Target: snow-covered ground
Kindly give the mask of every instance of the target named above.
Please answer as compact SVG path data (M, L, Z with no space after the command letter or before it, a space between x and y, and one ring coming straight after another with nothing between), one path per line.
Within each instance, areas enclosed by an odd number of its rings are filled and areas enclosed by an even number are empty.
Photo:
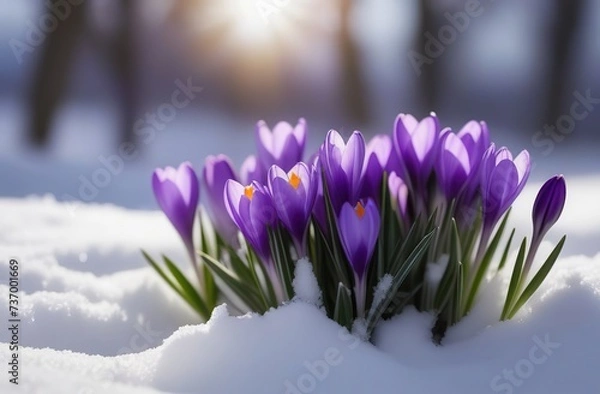
M569 196L563 216L549 236L552 241L567 232L570 245L539 292L512 322L497 323L507 277L498 275L486 289L473 313L449 331L442 347L433 345L430 338L431 316L408 309L402 315L384 323L375 333L373 345L359 341L328 319L315 307L298 301L261 316L230 317L224 307L218 308L208 324L201 324L144 263L138 249L143 248L156 255L161 251L184 263L181 244L165 218L159 211L135 211L109 205L80 204L75 206L56 201L52 196L0 200L2 223L0 231L0 273L7 278L10 257L19 261L20 365L19 388L27 392L59 393L172 392L232 393L390 393L395 392L418 393L597 393L597 367L600 363L600 256L597 241L600 234L600 211L596 201L600 192L600 176L569 179ZM531 184L514 209L513 222L524 235L529 229L530 206L539 185ZM10 331L3 328L0 335L0 359L9 360ZM8 311L9 288L4 280L0 286L1 309ZM0 391L15 390L4 371Z

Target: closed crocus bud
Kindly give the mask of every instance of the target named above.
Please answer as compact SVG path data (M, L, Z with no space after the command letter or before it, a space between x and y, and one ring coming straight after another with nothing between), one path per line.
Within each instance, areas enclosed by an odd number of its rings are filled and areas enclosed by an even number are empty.
M354 203L358 200L361 189L361 179L365 153L365 142L362 133L355 131L346 144L341 136L334 130L330 130L327 135L326 139L320 150L319 163L324 173L329 193L334 210L338 213L343 203L349 201Z
M420 189L424 188L433 168L436 159L438 138L440 134L440 127L438 119L436 115L432 113L431 115L418 122L412 115L404 114L400 114L396 119L393 137L394 147L398 156L402 159L405 173L399 175L407 178L413 186Z
M293 238L298 253L301 257L306 255L305 244L305 239L308 226L315 200L318 187L316 174L314 169L301 162L297 164L287 173L278 166L271 167L268 176L268 186L278 217L282 224Z
M199 198L199 182L197 176L189 162L184 162L176 169L172 167L167 167L164 169L157 168L154 172L152 178L152 186L157 201L160 207L177 231L182 239L187 249L189 255L192 261L196 261L195 257L193 237L193 229Z
M380 216L376 205L373 200L369 200L364 206L360 201L354 206L346 202L342 207L338 219L338 230L341 243L346 256L354 272L355 292L358 316L363 317L365 312L366 290L366 272L377 242L380 226Z
M383 177L383 173L387 168L393 148L391 138L387 135L377 135L370 140L366 147L366 153L362 176L362 181L360 197L365 198L372 198L379 203L381 192L381 182Z
M556 175L546 181L539 191L535 200L532 213L533 227L533 233L532 244L537 240L541 240L548 231L556 222L559 218L564 208L566 197L566 184L563 175Z
M240 179L243 184L249 184L256 181L263 184L266 180L266 171L254 155L249 155L244 161L241 166L240 171Z
M456 134L448 132L441 138L439 156L436 165L436 172L439 184L445 195L449 201L458 197L464 189L471 174L471 166L469 153L462 140Z
M271 198L267 190L257 182L244 186L233 179L225 182L224 197L226 207L231 218L238 227L250 245L262 260L267 264L271 264L271 257L268 233L268 228L274 226L277 220L276 212L273 206Z
M237 180L231 161L226 155L219 155L217 156L208 156L205 161L203 172L203 186L206 191L206 197L209 215L214 226L218 234L230 245L236 247L238 246L237 233L238 235L238 228L229 215L224 200L224 189L226 181L230 179Z
M302 160L304 152L306 140L306 123L304 119L300 119L295 127L286 122L280 122L271 131L265 122L261 121L257 124L256 133L258 157L259 161L263 168L268 169L273 165L277 165L285 171L289 171L294 165Z
M530 160L528 151L524 150L514 159L508 148L502 148L497 150L493 143L485 153L482 160L481 177L481 188L484 223L484 231L490 231L500 218L513 203L524 187L529 176L530 170Z

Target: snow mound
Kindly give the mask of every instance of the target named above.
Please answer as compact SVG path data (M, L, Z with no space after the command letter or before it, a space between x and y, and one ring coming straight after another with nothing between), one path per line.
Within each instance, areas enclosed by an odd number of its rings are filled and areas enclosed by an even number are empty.
M217 308L208 322L201 325L192 312L145 266L138 249L162 250L176 259L182 246L158 212L130 211L111 206L81 205L73 217L64 205L46 197L20 200L0 200L5 219L0 234L0 270L7 273L9 258L18 259L21 330L19 354L21 364L19 392L70 393L143 393L166 392L239 393L409 393L556 392L595 393L600 355L596 346L600 338L600 256L566 256L560 259L545 283L513 321L499 323L498 319L509 271L498 274L485 287L472 313L448 331L441 347L431 342L432 316L407 308L401 315L382 323L373 336L373 345L362 341L327 318L318 306L319 294L308 261L300 260L296 266L298 300L262 315L230 316L224 306ZM8 330L0 330L0 360L10 358ZM1 308L8 310L8 286L0 283ZM0 393L17 391L5 376L0 383ZM547 254L553 245L546 243L539 254ZM83 252L91 257L85 262L75 258Z

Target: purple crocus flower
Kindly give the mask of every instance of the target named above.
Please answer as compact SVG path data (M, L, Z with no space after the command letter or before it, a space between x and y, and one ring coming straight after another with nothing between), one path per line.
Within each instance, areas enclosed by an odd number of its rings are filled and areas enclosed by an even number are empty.
M383 176L383 172L388 169L388 165L393 148L391 138L387 135L377 135L369 141L366 147L365 163L363 168L362 177L362 181L360 197L365 198L372 198L379 203L381 191L381 181Z
M529 176L530 170L530 162L529 153L524 149L513 161L513 157L508 149L504 147L497 150L493 143L485 153L482 160L481 177L481 187L483 211L484 223L484 232L490 231L500 218L512 204L524 187Z
M365 153L365 142L361 133L357 131L354 132L346 144L341 136L334 130L330 130L327 135L325 141L320 150L319 163L324 173L329 192L330 197L334 210L338 213L343 203L349 201L354 203L358 200L361 186L361 179Z
M266 181L266 171L261 164L254 155L249 155L244 161L241 166L240 171L240 179L243 184L249 184L255 181L262 183Z
M364 207L360 200L354 207L349 203L345 203L342 207L338 219L338 230L341 243L346 256L353 269L355 282L355 292L358 316L364 316L365 308L366 284L366 275L367 269L375 248L380 228L380 216L376 205L374 201L369 199Z
M436 157L437 151L436 149L440 132L440 127L438 119L434 113L418 122L412 115L404 114L400 114L396 119L393 137L394 147L398 156L402 159L405 174L398 174L411 183L414 188L419 189L423 189L431 173Z
M268 176L268 186L278 217L282 224L290 233L294 241L298 253L300 257L306 255L305 244L305 239L309 222L315 201L317 191L318 187L316 173L314 167L308 167L305 163L299 162L287 173L282 169L275 165L271 167Z
M203 171L203 186L206 191L208 212L212 222L218 234L230 245L236 247L238 246L238 238L237 240L238 229L236 225L232 220L228 213L223 196L226 181L230 179L237 180L231 161L226 155L219 155L217 156L209 156L205 159L205 163Z
M276 223L277 216L270 196L267 190L261 185L257 181L245 186L232 179L226 181L224 191L224 195L225 205L230 216L233 221L238 227L248 242L263 261L267 263L271 262L271 257L268 233L268 228L272 226Z
M436 165L436 172L440 186L445 195L449 201L458 197L467 185L467 181L472 173L470 154L462 139L452 132L446 132L441 139L439 156Z
M152 186L157 201L160 207L177 231L182 239L185 245L191 260L196 261L194 249L193 234L193 229L199 198L199 182L195 172L189 162L184 162L176 169L172 167L166 167L165 169L157 168L154 172L152 178Z
M556 175L546 181L539 191L535 200L532 213L533 227L533 234L532 243L536 240L541 240L548 231L556 222L562 213L565 204L566 196L566 184L563 175Z
M306 123L304 119L300 119L295 127L286 122L280 122L274 127L272 131L268 128L267 124L263 121L258 122L256 129L256 136L259 161L263 168L268 169L273 165L277 165L285 171L289 171L294 165L302 160L306 141Z

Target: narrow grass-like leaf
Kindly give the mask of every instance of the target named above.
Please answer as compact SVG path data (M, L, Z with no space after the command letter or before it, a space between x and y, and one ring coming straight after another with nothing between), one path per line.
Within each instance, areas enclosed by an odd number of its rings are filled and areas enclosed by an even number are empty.
M480 285L488 270L489 266L498 246L500 240L502 236L511 210L509 209L491 241L478 267L470 287L464 310L465 316L471 310L477 295Z
M422 259L429 247L433 238L435 230L425 236L412 251L397 273L393 276L392 284L382 302L378 304L375 310L370 310L368 314L367 322L367 334L370 334L379 320L394 298L400 287L415 265Z
M454 293L457 281L457 276L462 275L462 272L459 272L458 268L461 263L461 246L456 223L454 219L452 219L451 226L450 247L450 251L448 264L440 282L435 297L434 307L438 310L442 310L448 301L454 298Z
M536 291L545 279L556 261L562 250L566 237L567 236L563 236L542 266L532 279L518 299L514 306L508 315L508 319L511 319ZM521 278L521 280L525 280L527 278Z
M159 275L173 290L183 298L185 299L180 288L169 278L159 266L144 250L141 251L144 257L147 261Z
M208 309L204 301L196 289L191 284L185 276L173 262L167 257L163 255L163 259L167 267L177 282L178 282L183 294L185 294L186 298L190 304L194 306L194 307L204 319L208 320L212 311Z
M507 259L510 249L515 232L514 228L511 232L511 233L507 242L504 250L498 267L498 271L502 270L507 260Z
M525 256L526 244L527 239L525 237L522 241L515 263L511 277L508 290L507 295L501 316L501 320L505 320L508 316L508 315L517 296L518 289L521 278L523 264Z
M251 310L261 313L263 313L268 309L261 300L256 288L254 288L247 283L241 281L226 267L216 260L211 256L204 253L200 254L204 261L217 277L223 281L227 287L233 291Z
M337 323L346 328L350 329L354 317L352 297L352 293L343 283L339 282L338 285L335 307L333 318Z
M284 242L279 229L269 229L268 232L269 242L272 255L274 258L277 271L283 283L286 296L291 299L293 296L293 275L291 259L289 255L289 249Z

